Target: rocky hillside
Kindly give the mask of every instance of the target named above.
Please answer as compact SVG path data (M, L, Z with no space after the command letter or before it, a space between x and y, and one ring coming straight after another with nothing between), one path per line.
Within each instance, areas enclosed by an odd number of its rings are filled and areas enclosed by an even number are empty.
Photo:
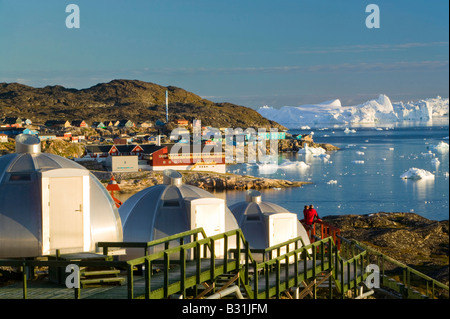
M35 122L44 122L49 119L59 119L72 120L83 119L89 122L118 119L128 119L139 123L145 121L165 120L165 91L169 91L169 121L183 118L187 120L200 119L203 125L207 125L215 127L239 127L245 129L249 127L284 128L277 123L266 119L253 109L229 103L216 103L202 98L195 94L173 86L166 87L152 83L135 80L114 80L108 83L103 83L81 90L65 88L61 86L47 86L43 88L36 88L16 83L0 83L0 117L16 117L29 118Z
M440 281L447 285L449 284L449 221L436 221L430 220L413 213L379 213L367 215L353 215L331 216L323 217L324 221L341 229L342 236L349 239L354 239L375 248L375 249Z

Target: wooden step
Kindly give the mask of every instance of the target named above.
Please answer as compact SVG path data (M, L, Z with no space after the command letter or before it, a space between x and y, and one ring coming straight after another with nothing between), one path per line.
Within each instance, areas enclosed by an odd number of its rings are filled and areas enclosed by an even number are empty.
M81 271L81 276L97 276L112 275L116 275L120 274L120 270L112 269L110 270L99 270L85 271L87 270Z
M88 279L84 279L80 280L81 283L84 288L85 285L100 284L109 284L113 283L124 284L126 280L124 277L108 277L104 278L100 278Z

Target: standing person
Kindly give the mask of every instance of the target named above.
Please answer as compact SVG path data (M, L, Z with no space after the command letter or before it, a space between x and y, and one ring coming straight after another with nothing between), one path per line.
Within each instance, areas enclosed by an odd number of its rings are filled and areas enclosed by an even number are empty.
M308 204L307 206L306 204L304 207L303 214L305 223L306 221L309 208Z

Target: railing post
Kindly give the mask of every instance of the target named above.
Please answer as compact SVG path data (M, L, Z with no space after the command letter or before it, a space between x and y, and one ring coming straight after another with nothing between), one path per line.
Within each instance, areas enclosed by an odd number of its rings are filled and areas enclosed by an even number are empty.
M151 269L152 265L151 261L147 258L145 260L145 298L148 299L150 298L151 292Z
M133 269L133 265L128 264L127 267L127 289L128 299L132 299L134 298L134 294Z
M240 247L241 239L239 230L236 230L236 253L237 251L236 260L236 269L239 270L240 268Z
M227 273L228 271L228 235L225 234L224 237L224 253L223 251L224 257L224 272Z
M212 239L210 239L210 255L211 253L210 260L210 274L211 280L213 280L215 276L215 241Z
M250 244L246 243L245 248L245 275L246 277L245 282L247 286L249 282L249 252L250 250L249 245Z
M168 297L169 274L170 262L169 258L169 254L166 252L164 252L164 297Z
M295 286L297 287L299 286L298 277L298 262L299 262L298 258L298 254L299 254L295 248L294 259L294 268L295 278L294 276Z
M180 253L180 278L181 284L180 282L181 288L181 292L184 298L186 291L186 287L185 283L186 279L186 252L185 248L181 248Z
M289 285L289 259L288 255L285 255L285 288L286 290L290 288Z
M267 300L270 296L270 284L269 277L270 279L269 269L269 265L267 263L264 265L265 269L265 282L266 298Z
M325 249L323 240L322 240L320 245L321 255L321 270L324 271L325 267L325 261L324 257L325 253Z
M195 252L196 264L196 284L200 284L201 264L200 247L200 245L197 241L196 244Z
M276 299L280 299L280 262L278 258L276 261Z
M345 282L344 273L344 261L342 258L340 261L340 269L341 291L341 298L344 299Z
M258 299L258 275L257 262L255 261L253 261L254 273L254 299Z
M27 267L25 262L24 262L22 267L23 291L23 299L27 299L27 275L28 267Z
M354 287L355 295L356 297L357 287L357 282L358 282L357 280L359 276L358 274L357 263L357 259L355 258L353 263L354 273L355 273L354 276Z

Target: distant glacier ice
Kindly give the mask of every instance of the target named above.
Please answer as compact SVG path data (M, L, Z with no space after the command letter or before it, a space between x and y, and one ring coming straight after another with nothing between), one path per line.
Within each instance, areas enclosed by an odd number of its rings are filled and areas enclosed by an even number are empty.
M352 124L391 123L405 121L429 121L436 117L449 116L449 99L440 97L426 99L414 102L398 102L392 103L388 96L381 94L378 98L355 106L343 106L339 99L316 104L297 106L284 106L279 109L267 106L262 107L257 111L267 119L275 121L284 126L292 129L296 128L309 127L314 124ZM348 129L348 133L353 132Z

